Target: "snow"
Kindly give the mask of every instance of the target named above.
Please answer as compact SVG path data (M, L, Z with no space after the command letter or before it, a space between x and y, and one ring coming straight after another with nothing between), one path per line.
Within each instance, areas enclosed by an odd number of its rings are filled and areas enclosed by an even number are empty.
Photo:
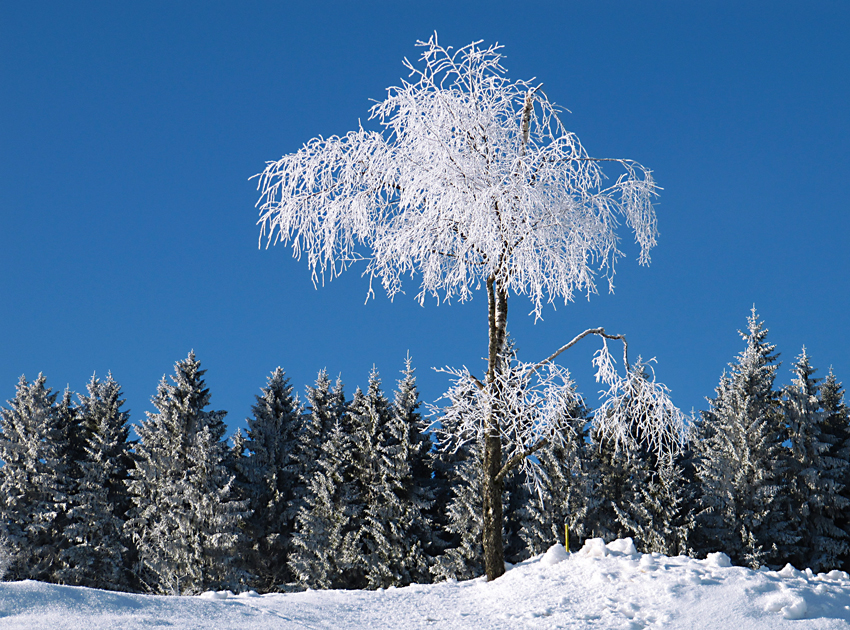
M630 538L606 544L597 539L588 541L581 551L569 555L561 545L554 545L548 552L511 568L505 575L490 583L482 579L370 591L313 591L285 594L210 592L197 597L167 597L118 593L29 581L0 583L0 628L90 630L137 629L166 626L197 630L359 628L512 629L516 628L681 629L732 628L736 630L828 629L850 627L850 575L839 570L819 575L787 566L780 571L754 570L731 566L727 554L715 553L704 560L637 553Z

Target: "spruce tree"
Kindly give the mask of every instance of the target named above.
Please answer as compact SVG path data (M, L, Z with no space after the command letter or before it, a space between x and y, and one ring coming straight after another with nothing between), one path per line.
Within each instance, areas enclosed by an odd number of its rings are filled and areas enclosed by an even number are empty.
M289 558L289 566L299 584L306 587L328 589L362 588L363 584L357 557L359 546L355 526L362 510L355 475L355 463L351 456L354 442L342 419L336 419L319 449L317 469L310 478L309 491L297 516L293 542L293 550Z
M687 555L690 549L689 542L691 532L694 527L694 517L692 511L691 487L685 480L682 467L676 460L661 463L642 476L640 483L627 502L620 506L614 506L618 522L625 530L620 537L627 535L633 539L637 549L644 553L658 552L668 556Z
M294 499L304 494L299 487L301 483L296 457L301 421L301 409L298 400L292 396L292 387L279 366L271 375L252 408L252 417L248 419L247 439L241 446L240 455L246 449L250 455L238 457L238 467L243 478L243 487L252 514L248 521L248 530L252 545L247 557L246 569L254 575L254 584L266 592L293 580L287 562L297 511Z
M344 392L344 387L339 377L333 388L326 370L321 370L318 375L314 386L306 389L306 407L301 424L302 428L298 435L298 442L293 457L299 474L299 478L292 504L292 508L296 514L306 505L307 496L310 494L309 485L313 476L319 469L318 464L322 447L335 425L343 421L347 408Z
M824 416L822 424L822 429L825 434L831 436L829 452L830 456L850 461L850 415L844 401L844 392L842 384L838 381L831 367L819 391L819 400ZM850 476L850 468L845 474Z
M601 538L607 542L632 535L631 529L624 516L637 501L641 486L645 484L651 473L649 462L641 450L631 448L631 444L615 445L609 440L601 439L597 432L591 431L592 440L588 447L592 455L586 462L588 474L587 486L589 490L588 494L586 519L583 528L585 537Z
M62 567L60 555L68 543L64 533L75 471L73 457L80 450L77 417L70 400L70 392L66 392L60 402L56 402L57 396L46 385L46 378L42 374L31 384L22 375L17 386L15 398L7 403L9 407L0 409L0 476L0 535L8 548L7 578L57 581L57 571Z
M847 460L829 453L838 445L839 437L825 430L825 413L821 406L818 381L814 376L815 371L804 348L793 368L794 378L791 385L784 389L783 406L790 435L791 463L789 470L791 507L788 517L799 539L789 551L789 559L795 566L811 568L816 571L824 571L838 567L843 557L850 551L847 532L841 527L843 517L850 503L842 493L848 466Z
M482 537L483 533L481 487L481 459L483 455L483 446L475 440L461 446L453 455L454 465L451 469L451 496L445 507L447 519L446 530L453 538L452 545L436 558L430 570L436 581L455 579L460 580L472 579L484 573Z
M131 459L128 440L128 425L129 413L120 409L124 403L120 386L109 374L106 380L102 381L93 376L87 386L87 395L80 394L77 410L84 443L84 453L78 463L79 474L69 500L68 523L64 533L69 545L60 554L62 568L56 576L63 583L114 590L130 590L128 567L132 556L127 546L123 529L129 502L126 486Z
M235 499L234 478L226 464L230 456L226 443L222 440L225 430L224 411L205 411L211 397L203 379L204 371L191 351L187 359L177 362L171 385L163 378L152 401L158 412L149 414L136 430L141 439L136 451L136 460L129 484L134 503L133 518L125 525L139 551L138 579L152 592L178 594L194 594L210 589L233 588L244 578L236 566L235 553L247 515L246 502Z
M436 473L433 466L435 459L434 444L419 411L420 403L414 368L409 355L405 361L402 379L398 381L391 410L392 418L401 452L409 463L410 470L409 487L410 500L421 515L421 520L414 535L420 540L429 563L435 552L442 544L435 531L434 516L437 510L442 510L443 506L437 504L437 488ZM430 576L428 572L422 579L430 581Z
M418 399L412 367L409 362L394 405L390 405L381 390L381 384L377 371L371 373L367 392L353 401L350 410L355 436L361 494L364 507L357 537L361 546L359 558L363 565L364 577L369 588L399 586L428 581L428 565L421 541L427 541L429 528L421 509L427 506L426 489L416 488L413 475L416 457L421 454L422 441L418 439Z
M820 403L824 416L822 426L823 433L829 437L824 441L829 441L830 445L828 453L829 458L845 471L840 479L843 488L840 495L846 500L850 502L850 414L844 400L844 390L831 368L819 391ZM836 522L837 526L844 531L850 533L850 507L845 507ZM839 566L846 569L850 564L850 549L840 560Z
M777 393L773 388L777 357L774 346L766 341L768 331L753 309L748 321L747 331L741 334L746 346L730 367L730 373L722 376L708 411L704 411L693 444L696 456L696 472L701 495L695 542L698 553L722 550L729 554L734 562L754 566L782 563L784 549L795 543L796 538L787 521L787 495L782 490L789 460L781 442L787 438Z

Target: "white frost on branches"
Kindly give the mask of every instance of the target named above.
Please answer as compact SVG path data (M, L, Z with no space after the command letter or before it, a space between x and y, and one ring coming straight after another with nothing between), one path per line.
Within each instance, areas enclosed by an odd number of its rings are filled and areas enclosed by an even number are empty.
M483 440L492 426L497 426L506 461L518 458L517 464L533 486L539 481L533 453L542 445L565 445L575 426L569 422L571 411L582 407L583 403L567 370L551 361L535 364L513 360L498 372L494 382L487 386L466 369L445 368L440 370L453 376L453 384L443 397L448 403L442 408L431 406L435 420L429 428L436 431L444 448L455 449L470 441ZM609 352L607 341L603 338L603 344L593 359L597 380L607 388L600 392L602 403L592 416L599 439L612 441L616 448L631 452L640 445L656 453L660 460L667 461L683 448L687 439L687 418L670 400L668 387L657 382L647 363L640 361L626 368L624 377L616 367L616 362ZM494 414L499 422L488 423L489 414Z
M359 129L344 136L312 139L297 152L270 163L259 176L261 242L290 244L296 257L306 256L315 282L336 276L356 260L367 260L366 275L379 278L390 297L401 291L401 277L408 273L422 276L418 298L466 299L491 276L503 290L529 296L539 318L544 302L572 300L574 292L596 293L595 275L600 271L611 285L619 252L616 228L622 220L634 231L643 264L656 241L656 218L651 202L657 191L649 170L632 160L590 158L577 137L562 126L556 107L533 81L512 81L505 77L500 45L480 49L478 41L456 50L439 45L436 34L424 43L419 67L404 59L410 75L370 110L381 131ZM614 182L605 179L599 164L604 161L617 163L622 173Z
M438 423L432 424L430 428L437 431L444 448L455 449L470 441L483 440L488 431L488 415L492 413L498 418L497 426L506 461L518 458L517 464L531 480L536 475L536 468L526 454L542 443L563 444L567 439L567 433L574 430L568 421L572 410L583 404L567 369L553 363L535 371L535 364L513 361L498 372L494 382L488 386L480 382L466 369L445 368L440 370L453 376L453 384L443 397L447 402L446 408L432 407L432 411L441 413Z
M602 438L613 441L616 449L624 447L627 453L633 451L641 444L655 453L661 459L668 459L683 448L687 439L687 428L686 417L671 401L668 388L655 380L654 372L648 362L644 362L639 358L633 366L626 365L626 377L621 376L615 365L615 361L608 351L607 342L603 337L603 347L596 352L592 362L596 370L596 381L605 385L607 389L600 392L603 402L594 414L594 425Z

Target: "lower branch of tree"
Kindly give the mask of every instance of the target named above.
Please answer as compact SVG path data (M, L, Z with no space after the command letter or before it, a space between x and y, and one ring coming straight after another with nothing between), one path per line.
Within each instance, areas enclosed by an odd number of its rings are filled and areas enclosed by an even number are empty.
M549 441L548 438L544 438L531 447L520 453L518 453L509 459L500 470L495 479L496 483L502 483L509 471L518 465L526 458L548 445Z

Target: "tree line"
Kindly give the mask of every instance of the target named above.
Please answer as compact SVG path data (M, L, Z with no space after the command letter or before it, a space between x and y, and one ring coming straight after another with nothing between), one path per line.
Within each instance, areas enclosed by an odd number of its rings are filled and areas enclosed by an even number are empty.
M448 451L424 428L414 370L408 360L391 398L385 395L379 375L373 370L366 390L357 389L351 398L322 371L301 402L280 367L271 373L256 399L246 429L226 440L225 412L208 409L210 397L197 356L177 362L170 380L163 377L152 400L156 410L134 427L139 440L132 439L120 387L112 376L90 379L85 394L53 393L42 374L32 383L21 376L14 399L0 410L0 563L6 579L29 579L117 590L190 595L212 589L279 591L307 588L375 588L475 577L484 573L482 541L482 440L472 439ZM786 562L820 571L843 567L850 555L850 428L841 385L831 371L821 381L804 350L791 367L795 378L788 387L774 387L779 358L754 310L742 335L744 348L721 378L713 399L692 427L689 448L674 458L652 451L640 439L611 442L594 429L594 413L577 398L563 420L566 436L532 455L538 483L530 486L516 470L506 477L503 489L505 559L515 563L545 550L569 533L573 549L589 538L632 537L640 551L701 556L722 549L739 565L779 567ZM644 419L635 416L629 426L638 434Z

